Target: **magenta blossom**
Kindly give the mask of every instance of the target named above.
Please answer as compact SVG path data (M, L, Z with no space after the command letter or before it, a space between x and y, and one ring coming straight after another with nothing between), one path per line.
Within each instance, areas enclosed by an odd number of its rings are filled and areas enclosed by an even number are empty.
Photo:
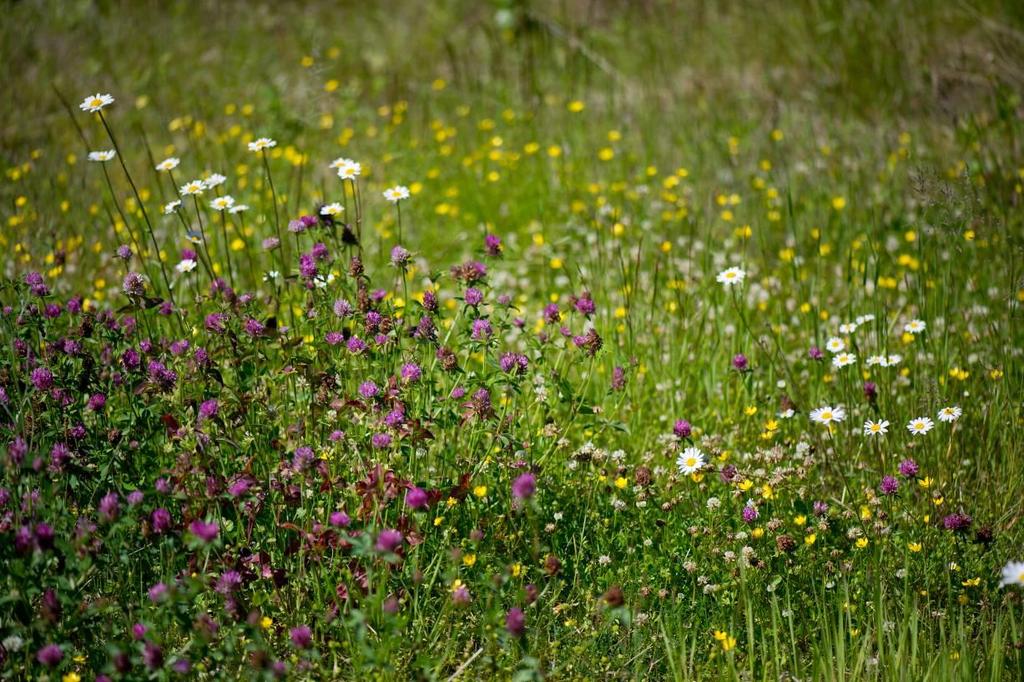
M531 473L524 473L517 477L512 484L512 492L514 497L518 499L527 499L533 496L536 491L536 477Z

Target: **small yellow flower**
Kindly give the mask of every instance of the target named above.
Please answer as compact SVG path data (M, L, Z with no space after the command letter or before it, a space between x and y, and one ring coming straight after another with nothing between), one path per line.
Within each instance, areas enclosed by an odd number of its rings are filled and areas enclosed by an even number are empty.
M477 557L475 553L470 553L463 556L463 564L468 567L472 567L476 563Z
M75 672L70 672L62 676L62 682L81 682L81 678L79 674Z
M868 546L869 542L867 538L861 537L863 538L858 538L855 544L858 549L862 549Z
M616 488L621 489L625 489L628 484L628 480L625 478L620 476L615 480L614 484Z
M734 648L736 644L736 639L728 634L727 632L715 630L713 638L721 644L723 651L727 652Z
M912 552L917 553L921 551L922 547L921 543L915 542L908 542L908 549Z
M813 545L816 541L816 533L811 533L806 535L804 539L805 544L809 546Z
M479 485L473 488L473 492L474 496L478 498L482 498L486 497L488 490L487 486L483 485Z
M273 624L273 620L268 616L263 616L260 622L261 629L267 630L271 628Z

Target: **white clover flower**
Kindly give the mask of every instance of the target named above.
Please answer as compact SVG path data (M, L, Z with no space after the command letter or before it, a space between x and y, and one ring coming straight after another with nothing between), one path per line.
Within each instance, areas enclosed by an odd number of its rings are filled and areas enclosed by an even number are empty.
M25 641L20 637L16 635L11 635L3 639L2 644L5 649L10 652L16 652L20 651Z
M115 101L113 97L109 94L101 94L97 94L86 97L79 106L81 110L91 113L98 112Z

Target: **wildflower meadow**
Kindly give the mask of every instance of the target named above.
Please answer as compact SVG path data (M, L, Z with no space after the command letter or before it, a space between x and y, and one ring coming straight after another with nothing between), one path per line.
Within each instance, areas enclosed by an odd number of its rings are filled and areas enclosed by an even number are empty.
M360 3L110 2L5 2L0 20L0 67L7 97L0 107L0 679L9 680L992 680L1024 679L1024 99L1024 10L1019 3L803 0L756 2L525 0Z

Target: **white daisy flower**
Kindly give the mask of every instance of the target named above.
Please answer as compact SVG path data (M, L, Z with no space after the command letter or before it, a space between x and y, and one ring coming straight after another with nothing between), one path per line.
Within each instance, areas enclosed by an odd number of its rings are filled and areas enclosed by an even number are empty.
M872 437L875 436L884 435L887 433L890 422L886 420L881 420L877 421L867 420L864 424L863 431L864 435Z
M833 367L840 368L856 363L856 355L852 353L843 352L834 356L832 360Z
M174 200L164 205L163 212L165 215L169 215L176 211L180 207L182 202L179 200Z
M938 413L938 417L939 421L947 423L952 423L958 420L962 414L962 409L958 406L951 406L941 409Z
M866 358L865 363L868 366L886 366L886 360L885 356L877 355L871 355Z
M229 213L234 214L240 213L249 210L249 206L244 204L238 204L233 206L229 209Z
M925 330L926 326L925 322L919 319L914 319L906 324L904 327L904 332L911 334L917 334Z
M875 315L871 314L867 314L856 317L856 324L859 326L875 320Z
M196 267L197 264L195 260L191 259L184 259L175 266L176 271L183 274L193 271Z
M87 157L89 161L96 162L105 162L111 160L116 156L115 150L103 150L99 151L95 151L89 152Z
M934 427L934 423L929 417L920 417L911 420L907 425L907 428L912 435L923 435L929 432Z
M786 419L792 419L795 415L795 410L791 408L786 409L778 413L779 418Z
M383 193L384 198L391 203L397 203L402 200L409 198L410 193L407 187L399 185L386 189Z
M178 167L180 160L175 157L169 157L158 164L154 167L158 171L165 172L170 171Z
M179 189L179 193L183 196L201 195L205 188L205 183L201 180L194 180L185 184Z
M1024 586L1024 562L1011 560L1003 567L1002 572L1001 586L1013 585Z
M826 425L843 421L846 416L845 409L840 406L834 408L826 405L811 411L810 418L814 422Z
M114 98L109 94L101 94L97 94L86 97L79 106L81 110L91 113L95 113L114 102Z
M273 281L278 279L280 273L275 270L271 270L266 273L263 278L264 281Z
M899 364L902 360L902 356L898 354L887 355L886 361L883 366L888 367L893 367Z
M845 323L840 325L839 329L840 333L845 334L851 334L856 331L858 325L854 323Z
M717 274L716 281L727 287L742 283L746 276L746 272L738 267L731 267Z
M846 349L846 343L840 338L836 337L830 337L825 344L826 350L832 353L838 353Z
M225 196L218 197L211 201L210 205L214 210L223 211L230 209L234 205L235 201L230 195L223 195Z
M677 458L676 463L678 468L682 474L689 475L698 471L706 464L704 453L696 447L687 447Z
M361 174L361 164L350 160L345 160L346 162L337 168L337 175L343 180L353 180Z
M339 203L335 202L333 203L327 204L321 207L320 211L320 215L327 216L335 216L339 215L344 211L344 207Z
M225 176L217 173L213 173L203 181L206 188L211 189L224 183L227 179Z
M254 152L260 152L272 148L276 146L276 141L270 138L263 137L247 144L248 150Z

